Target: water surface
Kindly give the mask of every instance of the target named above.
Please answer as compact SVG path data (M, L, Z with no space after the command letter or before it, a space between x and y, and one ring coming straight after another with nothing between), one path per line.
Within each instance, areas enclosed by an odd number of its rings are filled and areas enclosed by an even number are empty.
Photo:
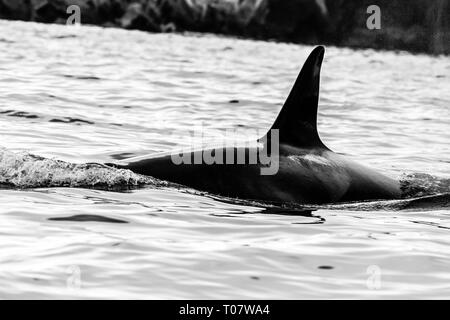
M239 128L235 139L251 138L256 129L269 129L312 47L191 34L157 34L93 27L71 27L7 21L0 22L0 298L277 298L450 298L450 218L449 214L450 172L450 92L449 88L450 64L448 57L434 57L398 52L382 52L329 47L324 60L318 130L329 148L402 181L405 200L313 207L311 213L293 205L283 207L216 197L123 170L114 170L95 164L188 146L193 128L200 127L218 138L225 129Z

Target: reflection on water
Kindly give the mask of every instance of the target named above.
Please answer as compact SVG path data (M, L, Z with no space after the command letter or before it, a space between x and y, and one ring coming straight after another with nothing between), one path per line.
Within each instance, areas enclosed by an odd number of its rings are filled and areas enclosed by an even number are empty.
M450 120L448 81L450 66L449 58L401 53L328 48L324 63L319 120L320 135L330 148L402 181L404 200L317 206L280 205L222 198L171 185L155 179L94 164L187 146L191 143L185 138L193 126L202 126L208 130L239 128L249 132L270 127L311 47L241 40L211 36L156 34L92 27L70 28L62 26L0 21L0 197L0 297L177 298L347 298L448 297L450 292L450 255L448 233L450 134L447 126ZM379 272L380 286L370 285L372 272ZM76 286L70 285L75 273L79 281Z

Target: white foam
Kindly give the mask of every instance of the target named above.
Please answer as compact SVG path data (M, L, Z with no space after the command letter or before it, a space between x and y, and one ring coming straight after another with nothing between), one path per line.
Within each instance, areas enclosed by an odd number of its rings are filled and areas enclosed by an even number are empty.
M75 164L53 159L49 159L37 156L24 152L20 153L16 153L0 148L0 185L8 186L18 188L53 187L103 187L101 188L130 187L144 185L160 185L164 183L153 178L136 174L129 170L111 168L100 164Z

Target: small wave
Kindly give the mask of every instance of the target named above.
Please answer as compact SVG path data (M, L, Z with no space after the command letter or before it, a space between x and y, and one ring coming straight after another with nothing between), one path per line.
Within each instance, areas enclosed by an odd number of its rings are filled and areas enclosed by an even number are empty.
M5 111L0 111L0 114L5 114L12 117L19 117L21 118L36 119L40 117L37 115L26 112L21 111L9 110L3 110Z
M101 80L103 79L95 76L91 76L77 75L63 74L62 76L66 78L72 78L80 80Z
M60 221L79 222L96 222L117 223L129 223L126 221L122 220L103 216L99 215L89 215L85 214L83 215L75 215L67 217L56 217L50 218L47 220L56 221Z
M60 39L72 38L76 38L79 36L72 34L68 34L66 35L60 35L54 36L51 38Z
M260 201L229 198L208 194L202 194L219 201L231 204L242 205L264 208L264 212L269 214L288 215L293 215L308 216L321 218L311 213L319 210L360 211L412 211L416 210L423 211L441 210L450 208L450 193L439 194L405 199L391 200L372 200L352 202L342 203L334 203L319 205L288 203L277 203ZM321 223L321 220L319 219L317 223Z
M364 211L407 211L416 210L423 211L447 209L450 208L450 193L443 193L445 194L440 194L396 200L378 200L359 202L350 203L334 204L310 207L310 209L314 210L320 209L341 210Z
M35 114L23 111L9 110L0 110L0 115L3 114L10 117L26 118L29 119L47 118L49 117L41 116ZM62 117L60 118L52 118L48 120L48 122L55 123L78 124L76 125L85 124L92 125L96 123L88 120L86 120L77 118L67 117Z
M84 187L104 189L127 189L150 185L153 186L167 186L168 183L154 178L136 174L128 170L111 168L100 164L77 164L51 159L41 157L24 152L20 153L15 153L8 150L0 148L0 188L18 188L22 189L26 188L49 187Z
M58 123L65 123L88 124L92 125L96 123L86 120L80 119L68 117L64 117L63 119L54 118L54 119L49 120L49 122Z

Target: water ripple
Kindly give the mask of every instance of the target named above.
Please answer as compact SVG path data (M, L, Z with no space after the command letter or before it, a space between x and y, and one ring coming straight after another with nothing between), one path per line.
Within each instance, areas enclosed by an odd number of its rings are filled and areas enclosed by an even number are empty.
M227 199L171 186L151 178L90 163L107 163L124 157L182 148L191 143L189 133L198 125L209 131L239 127L247 138L246 130L270 128L302 64L313 47L194 34L156 34L90 26L72 27L0 20L0 146L0 236L0 298L233 298L254 299L281 298L441 298L450 296L449 185L450 161L450 123L448 79L449 57L328 47L323 67L318 125L322 138L330 148L378 170L397 177L402 183L405 199L315 206L282 205Z

